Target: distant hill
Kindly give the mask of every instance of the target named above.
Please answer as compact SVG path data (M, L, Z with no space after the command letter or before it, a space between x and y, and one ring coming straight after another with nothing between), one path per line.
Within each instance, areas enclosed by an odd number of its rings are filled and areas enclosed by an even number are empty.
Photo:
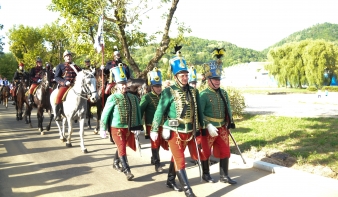
M275 44L264 50L263 51L264 55L268 53L269 49L276 47L281 46L286 43L295 42L297 42L308 39L314 39L312 40L318 39L322 39L336 43L338 43L338 24L324 23L322 24L318 24L306 29L294 33Z
M211 54L212 50L216 47L224 47L226 51L223 60L223 64L225 67L241 63L247 63L252 62L263 61L266 59L266 55L261 52L250 49L237 47L237 46L228 42L211 40L194 37L187 37L188 44L184 44L181 51L187 62L194 65L200 65L209 61L212 60ZM146 66L141 64L147 64L155 52L155 45L150 45L145 47L142 47L134 51L135 58L141 65L141 68L145 68L143 67ZM172 50L167 52L167 53L163 58L169 59L175 54L172 54Z

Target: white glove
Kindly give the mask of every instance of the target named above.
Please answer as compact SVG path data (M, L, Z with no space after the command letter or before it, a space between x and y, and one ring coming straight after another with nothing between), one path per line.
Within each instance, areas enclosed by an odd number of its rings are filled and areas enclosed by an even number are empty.
M37 83L39 83L43 80L40 79L38 79Z
M52 81L55 81L55 79L52 79Z
M207 129L211 137L213 137L218 136L218 132L217 134L218 129L210 123L208 124L207 125Z
M101 65L100 68L102 70L106 67L103 65Z
M105 139L106 137L106 131L104 130L100 130L100 134L101 138Z
M152 141L156 141L158 138L158 132L150 132L150 137Z
M70 84L70 82L68 81L64 84L67 86L71 85Z
M141 131L139 130L134 130L130 132L134 133L134 135L138 136L139 135Z

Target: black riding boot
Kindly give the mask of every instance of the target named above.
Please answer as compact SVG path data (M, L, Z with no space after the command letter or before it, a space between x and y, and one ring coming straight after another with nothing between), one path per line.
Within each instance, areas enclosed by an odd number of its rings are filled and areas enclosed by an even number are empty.
M131 172L130 169L129 164L128 166L126 155L125 155L121 157L120 158L120 159L122 166L124 174L125 174L128 181L131 181L134 176Z
M163 170L163 168L161 167L159 155L159 149L152 149L152 157L154 161L155 169L156 172L162 172Z
M187 197L196 197L191 188L188 181L187 175L185 169L182 169L176 172L179 180L182 186L183 186L183 190L186 196Z
M166 185L169 188L171 188L176 191L180 192L183 190L177 186L175 181L176 175L175 167L174 166L174 162L170 162L169 170Z
M17 97L15 96L13 99L13 101L12 105L16 105L16 101Z
M206 161L201 161L203 173L202 178L205 181L211 183L215 183L214 179L211 177L209 167L209 160L204 160Z
M55 117L55 121L61 121L62 120L61 116L62 110L62 103L58 104L57 104L55 108L55 114L56 112Z
M32 94L29 94L29 98L28 96L29 100L28 98L29 102L29 106L30 105L34 103L34 99Z
M229 158L223 158L225 159L220 159L220 182L222 182L232 184L236 184L237 182L231 179L228 175L229 162Z
M119 172L122 172L122 167L120 165L120 159L118 155L118 151L117 149L115 155L114 159L113 168Z

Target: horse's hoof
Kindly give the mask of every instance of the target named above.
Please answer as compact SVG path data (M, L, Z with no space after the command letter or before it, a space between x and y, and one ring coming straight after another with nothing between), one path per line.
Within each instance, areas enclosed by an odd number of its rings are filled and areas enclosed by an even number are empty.
M38 128L38 131L41 132L42 132L41 128Z
M33 128L32 124L30 124L30 128Z
M66 143L66 147L72 147L72 144L70 143Z
M95 127L94 132L94 134L98 134L98 131Z
M44 132L41 132L40 135L44 135Z
M88 151L89 150L85 149L81 151L84 153L88 153Z
M50 129L50 127L48 126L46 126L46 130L49 131Z

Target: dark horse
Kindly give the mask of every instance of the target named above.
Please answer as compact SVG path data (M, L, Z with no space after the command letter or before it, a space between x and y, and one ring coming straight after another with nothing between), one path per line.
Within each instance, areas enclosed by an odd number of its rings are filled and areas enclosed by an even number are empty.
M104 75L102 79L102 70L100 69L96 69L95 71L95 75L97 83L97 89L99 98L96 103L92 103L88 101L87 114L88 122L88 128L91 128L90 120L91 116L91 106L95 106L97 110L97 114L96 127L94 130L94 133L97 134L100 128L100 124L101 114L103 109L102 104L102 93L105 90L101 87L105 88L106 87L101 85L106 83L107 79ZM141 99L142 96L148 92L149 88L147 85L146 80L142 79L128 79L127 85L128 89L128 93L129 92L136 95ZM106 97L105 100L103 101L106 101Z
M25 93L28 89L28 79L24 77L22 77L18 80L20 80L20 84L17 85L16 91L14 99L16 102L16 117L17 121L22 120L23 111L23 107L25 103L27 104L25 100Z
M3 86L1 94L1 99L3 103L3 104L7 109L8 107L8 100L10 96L10 90L8 86Z
M29 98L28 96L25 97L26 105L25 118L26 124L30 124L31 129L32 128L31 119L31 112L33 108L37 108L38 129L41 133L41 135L44 135L43 128L43 120L44 118L43 113L45 109L49 114L50 118L49 123L46 127L46 130L49 131L50 129L51 122L53 119L53 114L51 113L50 96L49 78L50 78L49 72L43 69L37 74L40 76L41 80L40 84L39 84L34 92L33 99L34 97L34 101L35 102L30 105L28 104Z

